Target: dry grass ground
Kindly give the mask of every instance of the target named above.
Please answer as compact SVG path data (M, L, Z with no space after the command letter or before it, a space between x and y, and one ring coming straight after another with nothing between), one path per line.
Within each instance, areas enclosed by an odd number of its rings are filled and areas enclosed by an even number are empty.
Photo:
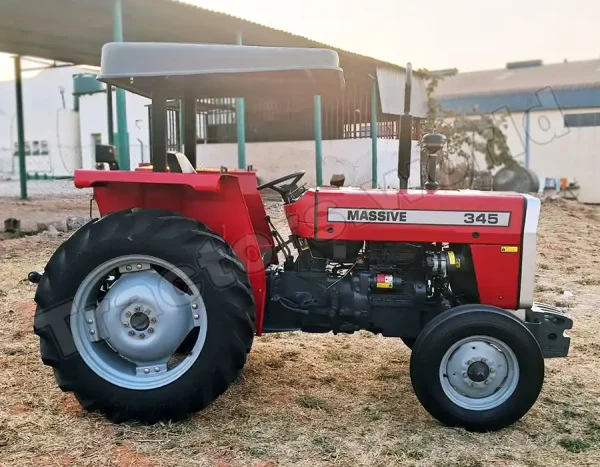
M534 409L513 427L494 434L474 434L441 426L421 408L411 389L408 372L409 352L399 340L381 338L363 332L350 336L279 334L257 338L242 378L210 408L184 422L147 427L132 423L113 425L99 415L83 413L72 394L62 393L55 385L51 369L40 364L37 338L32 332L34 287L23 279L30 270L43 267L54 250L66 238L43 235L0 242L0 465L14 466L181 466L289 466L382 466L399 465L459 467L494 466L600 466L600 328L597 311L600 288L600 209L559 201L544 203L539 239L537 299L566 308L576 321L570 358L548 361L545 387ZM42 201L42 209L33 205L16 205L14 201L0 201L1 219L12 209L22 218L58 211L56 215L86 214L88 205L85 199L67 202ZM569 299L562 296L565 289L574 293Z

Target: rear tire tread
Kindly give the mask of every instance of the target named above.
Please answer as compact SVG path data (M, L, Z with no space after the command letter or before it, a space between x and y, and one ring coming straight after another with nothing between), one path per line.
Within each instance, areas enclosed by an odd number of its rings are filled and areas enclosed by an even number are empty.
M85 410L101 410L111 421L118 423L134 418L146 423L154 423L162 419L181 420L190 412L203 409L224 392L240 373L246 361L254 336L254 301L247 274L235 261L231 261L227 256L239 262L231 247L224 240L198 221L170 211L145 209L132 209L111 214L85 225L57 249L46 267L35 296L37 307L34 322L34 331L40 338L40 352L43 363L54 368L55 377L60 389L74 393ZM227 294L227 313L225 321L229 329L226 336L219 336L221 346L216 357L219 361L210 381L185 382L187 394L173 393L167 398L163 397L150 409L140 410L139 405L131 399L126 406L94 389L94 384L80 374L81 366L87 367L79 355L63 356L57 343L55 334L49 325L42 327L38 318L42 313L60 311L52 309L66 300L61 290L67 280L80 282L82 277L73 278L69 268L70 261L82 261L104 242L132 241L132 237L150 239L157 244L170 244L181 251L186 245L190 249L205 242L210 242L215 251L220 250L224 253L219 260L222 265L229 261L227 271L236 277ZM115 388L122 394L128 390L113 386L98 377L88 369L96 379ZM203 269L214 262L203 257ZM207 273L199 272L198 276L205 279ZM182 380L188 372L170 386ZM167 386L149 392L164 390ZM73 299L74 292L67 299Z

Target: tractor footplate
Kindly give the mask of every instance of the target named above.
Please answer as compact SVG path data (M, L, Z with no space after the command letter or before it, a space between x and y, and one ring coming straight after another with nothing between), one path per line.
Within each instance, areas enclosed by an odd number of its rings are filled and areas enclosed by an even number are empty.
M535 302L531 308L526 310L526 325L539 343L544 358L554 358L567 356L570 344L570 338L565 331L572 328L573 322L571 318L557 308L549 305Z

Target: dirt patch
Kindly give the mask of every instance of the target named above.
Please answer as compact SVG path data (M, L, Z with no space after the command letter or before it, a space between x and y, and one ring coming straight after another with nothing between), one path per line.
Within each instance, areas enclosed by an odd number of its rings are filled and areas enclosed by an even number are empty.
M33 404L29 403L19 403L14 405L9 409L9 413L12 415L18 415L23 414L29 412L33 409Z
M57 246L68 237L35 236L0 242L0 448L0 464L15 466L45 465L118 466L312 466L388 466L393 465L459 467L499 466L600 465L600 354L597 304L600 293L600 209L559 200L543 204L539 238L536 299L553 304L564 300L575 323L571 353L568 359L547 360L544 390L533 410L514 426L494 434L474 434L441 426L424 411L413 394L408 373L410 352L400 341L361 332L348 336L283 333L257 338L242 377L220 398L206 410L179 424L164 423L149 427L133 423L114 425L98 414L82 412L74 396L59 391L51 369L40 364L38 339L31 331L35 288L24 279L31 269L41 270ZM11 208L9 216L35 220L46 211L61 216L86 214L88 199L84 196L70 201L45 199L41 205L0 200L0 212ZM267 201L268 211L278 228L286 224L279 202Z
M32 299L20 304L16 307L14 311L16 320L18 324L18 330L22 333L33 333L33 317L35 310L35 303Z
M45 467L49 466L68 467L72 466L77 464L77 459L68 453L57 453L50 455L35 455L29 458L30 463L34 466Z
M127 443L116 448L113 453L114 459L113 465L116 467L128 467L132 466L141 467L156 467L158 464L136 451L133 445Z
M7 218L15 218L21 220L22 227L25 228L32 226L39 222L48 222L62 220L72 216L90 218L90 207L91 193L82 194L78 196L72 195L68 195L59 198L55 196L38 197L34 199L24 201L7 198L0 198L0 223ZM92 203L92 217L98 217L98 212L95 203Z

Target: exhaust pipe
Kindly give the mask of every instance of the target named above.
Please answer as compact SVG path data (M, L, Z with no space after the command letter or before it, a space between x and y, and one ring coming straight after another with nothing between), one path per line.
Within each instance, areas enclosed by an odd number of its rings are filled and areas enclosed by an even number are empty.
M408 181L410 177L410 168L412 148L412 138L413 118L410 112L412 81L412 66L410 62L406 65L406 77L404 95L404 112L400 118L398 166L399 189L408 189Z

